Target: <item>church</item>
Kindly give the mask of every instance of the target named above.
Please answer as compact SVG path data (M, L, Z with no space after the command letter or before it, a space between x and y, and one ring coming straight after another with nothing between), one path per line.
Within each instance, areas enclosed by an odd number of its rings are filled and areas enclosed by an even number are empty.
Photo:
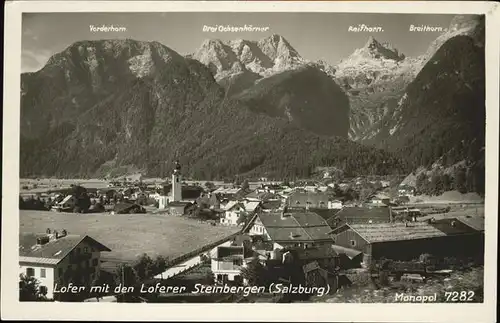
M182 215L186 213L186 209L193 205L193 204L203 193L203 188L196 186L183 185L181 167L180 163L176 161L174 169L172 173L171 181L171 185L164 186L163 190L163 194L159 199L159 209L168 209L170 214L178 215Z

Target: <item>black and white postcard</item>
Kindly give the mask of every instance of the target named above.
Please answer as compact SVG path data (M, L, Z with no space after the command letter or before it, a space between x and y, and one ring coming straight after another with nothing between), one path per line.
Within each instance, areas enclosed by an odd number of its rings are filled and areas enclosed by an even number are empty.
M2 232L2 318L21 319L163 320L406 321L495 322L498 167L499 6L485 2L162 2L118 1L102 2L7 2L4 82Z

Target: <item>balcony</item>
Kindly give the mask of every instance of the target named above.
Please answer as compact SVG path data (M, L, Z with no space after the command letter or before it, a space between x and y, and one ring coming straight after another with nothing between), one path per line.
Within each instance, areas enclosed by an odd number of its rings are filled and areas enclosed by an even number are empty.
M70 262L73 263L80 263L84 261L89 260L92 258L92 253L78 253L80 254L75 253L74 254L70 254L69 259Z

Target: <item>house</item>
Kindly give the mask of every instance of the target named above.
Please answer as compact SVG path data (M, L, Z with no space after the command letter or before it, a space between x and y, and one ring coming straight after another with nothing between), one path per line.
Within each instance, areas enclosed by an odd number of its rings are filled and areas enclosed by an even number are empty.
M285 247L297 246L305 248L311 247L316 245L331 244L332 240L328 234L330 228L326 221L316 213L310 212L297 212L289 213L286 209L280 212L258 213L248 226L247 230L250 235L260 235L264 241L268 241L273 242L274 249L281 249Z
M279 200L279 196L275 193L270 192L266 191L259 191L258 189L244 196L244 199L248 201L253 201L258 202L262 201Z
M382 194L375 195L377 196L372 197L370 201L373 206L386 206L390 204L390 197L387 196Z
M210 253L211 263L211 269L217 282L222 283L232 282L236 284L240 284L243 283L243 279L241 275L241 269L247 265L247 263L253 259L253 253L250 247L251 240L248 236L242 235L243 236L238 236L233 240L227 242L212 249Z
M245 202L231 201L227 204L226 204L223 210L225 211L224 216L220 220L221 224L228 225L239 225L238 220L242 216L251 215L259 209L260 202Z
M266 201L263 201L261 204L261 211L264 212L272 212L278 210L282 205L282 201L280 200L270 200Z
M304 192L296 191L289 196L287 203L288 206L296 208L300 207L308 209L309 208L321 208L328 209L328 202L329 198L328 194L324 193L318 193Z
M483 257L484 247L484 237L483 232L474 229L454 219L444 219L439 221L394 223L360 224L345 224L334 229L331 232L335 245L358 250L363 252L363 263L367 266L373 262L384 258L388 259L406 261L418 259L420 255L427 253L439 257L460 257L464 256Z
M230 187L228 188L224 187L220 187L213 191L212 193L217 195L221 200L224 199L234 200L239 198L244 192L242 188L238 187Z
M333 228L341 225L345 223L356 224L388 223L391 222L392 212L390 207L374 207L370 208L364 207L346 207L334 214L335 215L326 219L329 225Z
M168 212L171 215L181 216L187 214L189 209L193 206L193 203L189 202L179 201L172 201L174 202L170 202L167 206Z
M406 196L410 197L415 195L415 188L411 186L407 185L400 185L398 188L398 195L401 196Z
M343 202L339 200L328 200L328 209L342 209L343 207Z
M386 188L390 186L390 181L384 180L380 180L380 184L382 188Z
M35 234L20 234L19 249L19 264L20 274L24 274L31 277L35 277L40 283L39 288L43 289L47 292L46 296L49 300L54 298L54 289L56 283L60 286L66 285L70 282L76 285L83 286L89 286L100 274L100 260L101 252L107 252L111 251L109 248L87 235L76 235L68 234L64 229L60 232L48 230L46 234L39 235Z
M405 195L401 196L398 196L395 201L396 204L400 205L404 204L408 204L410 201L410 200L409 196Z
M63 200L55 205L55 207L53 207L53 210L60 211L69 210L73 210L77 204L77 200L75 196L71 195L67 195Z

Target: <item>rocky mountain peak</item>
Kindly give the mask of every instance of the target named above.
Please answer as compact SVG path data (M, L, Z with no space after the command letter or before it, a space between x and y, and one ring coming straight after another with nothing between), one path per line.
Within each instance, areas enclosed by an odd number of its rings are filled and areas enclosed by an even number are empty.
M203 41L200 47L192 57L197 60L210 67L217 80L227 77L231 75L249 71L262 76L268 76L281 71L294 68L304 63L304 61L297 52L284 37L275 34L256 41L238 39L227 42L211 39Z
M388 43L382 43L377 40L371 35L368 40L363 47L359 50L357 52L367 58L383 59L387 59L397 61L403 60L405 57L405 55L399 52L397 48L395 48L392 44Z
M279 58L297 58L301 56L298 53L290 44L285 38L278 34L274 34L270 36L262 39L257 42L258 46L266 56L267 56L272 60Z

